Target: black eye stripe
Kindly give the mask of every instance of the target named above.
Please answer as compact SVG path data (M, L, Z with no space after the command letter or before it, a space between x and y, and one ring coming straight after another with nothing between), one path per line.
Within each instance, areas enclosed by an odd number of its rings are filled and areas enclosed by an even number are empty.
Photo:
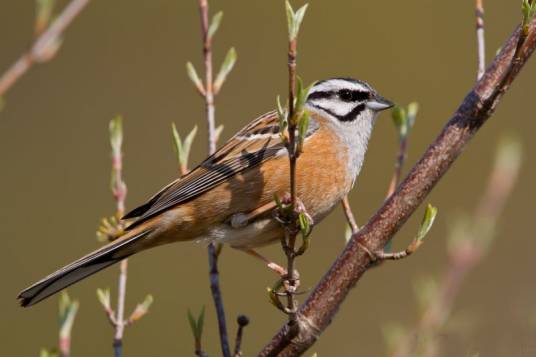
M321 99L331 98L335 93L336 92L330 91L318 91L320 92L315 92L308 95L308 100Z
M370 98L370 93L365 91L353 90L344 89L339 91L324 91L314 92L309 95L307 100L324 99L331 98L337 96L342 100L348 102L364 101Z

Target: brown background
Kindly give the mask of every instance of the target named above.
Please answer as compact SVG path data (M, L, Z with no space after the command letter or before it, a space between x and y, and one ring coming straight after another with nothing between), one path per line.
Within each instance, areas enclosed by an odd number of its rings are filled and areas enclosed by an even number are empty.
M63 48L51 63L34 68L6 96L6 108L0 115L0 197L0 235L3 244L0 266L2 284L0 330L2 355L33 356L43 347L56 344L56 297L25 311L14 300L19 289L99 245L93 237L99 218L114 212L109 187L108 121L117 113L125 115L125 176L129 189L127 207L134 207L178 174L171 143L170 124L173 120L184 134L197 122L204 129L203 106L186 77L184 63L190 59L201 69L197 2L172 0L134 1L93 1L67 31ZM480 351L480 356L536 355L536 303L533 219L535 147L536 118L533 113L536 67L532 60L490 121L428 199L440 208L440 215L427 244L413 258L385 265L368 273L347 300L332 325L313 348L321 356L377 356L386 352L381 330L389 321L412 325L418 313L412 287L417 276L440 274L445 262L446 231L457 214L472 210L484 186L498 139L504 133L517 133L524 142L525 159L519 182L500 222L498 236L486 260L471 273L454 308L454 322L444 335L449 352L459 356ZM473 2L437 1L382 2L340 1L312 1L301 32L298 71L307 82L332 76L352 76L370 81L383 95L400 103L418 100L422 108L410 141L409 164L415 162L475 81L476 65ZM215 316L208 290L206 248L200 244L188 243L159 248L131 259L127 300L128 311L147 293L152 293L156 300L148 316L125 332L125 356L192 355L192 339L186 318L186 309L207 306L205 345L210 355L218 355ZM215 40L215 56L217 65L231 44L238 50L238 63L217 100L217 121L225 124L224 139L257 115L274 108L276 94L286 93L285 20L281 1L211 1L213 10L225 10L224 22ZM225 248L221 261L222 281L229 321L241 312L250 315L252 322L245 335L244 355L254 355L284 321L267 301L265 287L272 284L275 277L253 259ZM374 133L363 172L350 198L361 224L380 206L391 174L397 139L388 115L384 113ZM68 290L82 305L73 330L73 356L111 355L112 331L94 295L97 287L116 287L117 271L114 267ZM33 35L34 1L0 1L0 72L5 69L26 49ZM311 250L298 262L304 287L313 286L343 247L344 218L339 209L315 229ZM486 1L487 53L491 57L520 20L519 1ZM192 163L200 162L207 152L203 129L193 149ZM415 217L395 239L399 248L410 239L418 224ZM277 246L264 249L265 254L282 262L282 252Z

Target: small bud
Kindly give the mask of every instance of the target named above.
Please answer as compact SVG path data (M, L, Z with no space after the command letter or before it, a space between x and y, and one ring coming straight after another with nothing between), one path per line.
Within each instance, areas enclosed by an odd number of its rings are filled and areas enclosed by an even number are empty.
M237 54L235 48L230 48L228 51L214 82L214 91L216 94L219 92L227 77L233 68L236 62L237 58Z
M97 289L97 296L99 301L105 310L107 311L111 310L111 306L110 291L109 289L99 289L101 288Z
M237 324L242 327L244 327L248 325L250 321L248 317L245 315L238 315L237 320Z
M152 296L151 294L147 295L143 302L137 305L135 309L129 318L129 322L131 323L136 321L140 319L148 313L149 309L152 304L154 300Z
M49 25L55 3L55 0L37 0L36 18L35 27L35 34L38 35L44 31Z
M289 40L292 41L296 39L308 5L307 3L295 12L294 11L288 0L285 2L286 8L286 13L288 28Z
M186 68L188 76L201 95L205 95L206 92L202 82L199 76L198 75L196 70L194 66L191 62L187 62L186 64Z
M221 23L223 16L223 11L220 11L214 15L210 24L207 35L211 39L217 31Z

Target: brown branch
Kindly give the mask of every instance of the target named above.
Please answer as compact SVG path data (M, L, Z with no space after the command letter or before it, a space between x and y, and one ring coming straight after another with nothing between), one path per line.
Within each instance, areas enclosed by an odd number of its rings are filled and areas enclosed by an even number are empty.
M203 51L205 75L205 88L204 93L208 131L208 146L209 154L213 154L216 150L216 140L215 115L214 96L212 56L212 40L209 34L209 12L207 0L199 0L199 7L201 22L201 29L203 41ZM208 246L209 276L211 290L217 315L220 340L221 349L224 357L231 357L223 301L219 282L218 259L220 248L217 242L211 242Z
M307 350L327 327L352 288L371 265L371 259L360 246L364 245L371 251L377 251L385 245L408 219L461 153L470 140L493 113L498 103L536 47L536 20L532 19L527 34L523 35L519 27L514 32L483 77L467 95L458 109L397 190L362 229L355 234L330 269L318 284L298 313L300 332L295 338L288 338L288 325L284 326L261 352L260 356L295 356Z
M475 8L476 24L477 46L478 69L477 74L477 79L480 80L485 72L485 44L484 21L484 13L483 0L475 0Z
M85 7L89 2L89 0L72 0L64 9L60 15L56 17L54 21L34 42L29 51L23 54L0 78L0 97L4 96L7 91L30 69L33 64L45 62L49 60L54 56L58 49L60 44L62 34L66 29Z

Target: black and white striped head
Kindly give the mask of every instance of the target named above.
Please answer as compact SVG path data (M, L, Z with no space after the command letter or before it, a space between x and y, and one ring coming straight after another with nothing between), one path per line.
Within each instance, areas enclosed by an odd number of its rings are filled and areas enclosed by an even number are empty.
M353 122L360 119L368 119L373 120L380 111L390 108L395 104L381 96L366 82L348 78L335 78L324 80L316 83L309 92L307 100L307 105L315 111L327 114L341 122Z

